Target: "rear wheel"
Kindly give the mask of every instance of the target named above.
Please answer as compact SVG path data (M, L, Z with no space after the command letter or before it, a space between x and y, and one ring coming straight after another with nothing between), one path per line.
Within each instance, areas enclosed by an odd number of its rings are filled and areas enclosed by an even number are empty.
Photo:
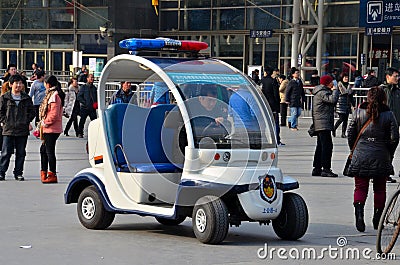
M272 221L273 228L276 234L281 238L287 240L296 240L302 237L306 233L308 226L308 210L306 205L304 201L300 195L292 193L284 193L281 213L279 214L278 218Z
M376 241L377 252L386 254L390 252L394 246L399 235L400 231L400 190L397 190L389 199L387 204L382 214L378 227L377 242Z
M170 219L159 217L155 217L156 220L161 224L169 226L173 226L181 224L186 218L186 216L178 216L178 218L176 219Z
M78 199L77 209L78 217L80 221L83 226L89 229L104 229L110 226L114 219L115 215L114 213L106 211L103 204L100 196L96 188L92 185L84 189L80 195Z
M224 202L219 198L215 196L206 196L201 198L197 201L193 210L192 219L192 224L195 236L200 242L210 244L217 244L223 241L226 237L228 232L229 224L228 214L228 210Z

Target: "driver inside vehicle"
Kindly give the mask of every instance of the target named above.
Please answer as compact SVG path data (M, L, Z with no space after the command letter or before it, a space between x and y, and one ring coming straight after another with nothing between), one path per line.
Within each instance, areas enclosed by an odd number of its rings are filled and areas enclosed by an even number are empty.
M226 128L229 122L227 122L228 108L227 104L222 101L218 100L217 95L217 89L212 85L203 85L200 91L200 96L190 99L188 106L193 126L195 131L198 136L207 136L204 134L220 134L226 131ZM205 128L209 128L214 130L205 130Z

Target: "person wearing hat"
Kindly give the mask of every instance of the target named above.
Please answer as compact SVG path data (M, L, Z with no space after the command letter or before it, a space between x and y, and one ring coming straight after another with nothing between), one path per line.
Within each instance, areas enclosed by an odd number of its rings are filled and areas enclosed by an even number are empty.
M333 78L329 75L325 75L320 78L320 84L313 89L313 103L312 116L316 134L317 136L317 144L314 156L313 165L312 176L333 177L337 177L339 176L331 171L331 162L333 147L331 132L334 130L334 109L339 97L339 92L333 84Z

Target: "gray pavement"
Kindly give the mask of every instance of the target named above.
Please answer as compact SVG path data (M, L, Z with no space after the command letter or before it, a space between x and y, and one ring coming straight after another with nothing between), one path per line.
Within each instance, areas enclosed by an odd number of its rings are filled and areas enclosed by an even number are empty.
M11 163L6 182L0 182L0 264L185 264L320 264L322 260L291 258L288 253L295 255L297 250L301 253L305 248L315 249L320 256L322 248L338 248L330 257L328 252L323 253L323 262L330 264L371 264L383 261L362 258L358 259L346 259L346 255L335 257L333 255L355 247L359 252L369 248L373 251L367 255L375 259L375 247L376 233L372 228L372 193L370 193L366 208L366 233L360 233L355 230L352 202L353 179L341 176L335 179L310 176L316 139L307 135L310 119L300 119L298 132L293 132L286 128L282 128L282 141L287 144L279 149L279 165L286 174L297 178L300 183L300 189L296 191L303 196L308 206L310 219L308 231L302 239L294 242L280 240L274 233L271 226L260 226L256 223L243 223L239 228L231 227L227 239L220 245L205 245L200 243L193 234L189 217L182 225L175 227L168 227L158 224L154 218L131 215L118 215L110 228L103 231L86 230L77 220L76 205L64 205L63 195L67 185L77 171L89 166L85 152L86 139L61 136L57 146L59 184L44 185L40 183L39 176L40 165L39 150L40 141L30 137L28 144L28 152L25 167L25 182L16 182L12 177L13 160ZM342 170L348 151L346 140L341 138L334 138L333 170L339 174ZM347 241L347 245L340 248L337 244L337 237L344 237ZM267 245L267 253L271 255L264 259L260 259L257 254L263 255L264 251L257 251ZM281 253L287 260L281 259L273 248L282 248L287 253ZM400 241L393 250L397 254L396 259L400 260ZM399 153L395 159L396 171L400 170ZM397 184L388 184L389 193L397 188ZM393 264L397 261L384 261Z

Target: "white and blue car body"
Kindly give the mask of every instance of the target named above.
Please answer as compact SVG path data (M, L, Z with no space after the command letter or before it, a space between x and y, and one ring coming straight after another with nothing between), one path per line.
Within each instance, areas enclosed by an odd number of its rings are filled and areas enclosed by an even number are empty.
M215 244L224 241L230 225L238 226L245 221L253 221L268 225L271 221L277 235L284 239L296 240L304 235L308 226L308 211L304 200L298 195L287 191L298 188L299 184L295 179L282 175L281 169L277 167L278 155L273 116L266 100L248 77L238 70L222 61L210 58L180 56L170 57L162 56L156 57L125 54L112 58L103 69L98 86L98 119L91 121L88 130L88 153L91 167L78 172L69 184L65 194L65 203L77 203L77 210L80 223L90 229L105 229L113 222L115 214L135 214L143 216L154 216L159 223L167 225L178 225L188 217L192 219L192 224L195 235L203 243ZM128 80L136 91L129 103L108 104L109 84ZM184 41L186 49L190 49L191 41ZM174 49L180 41L170 40L174 42ZM142 40L138 39L130 39L131 43Z

